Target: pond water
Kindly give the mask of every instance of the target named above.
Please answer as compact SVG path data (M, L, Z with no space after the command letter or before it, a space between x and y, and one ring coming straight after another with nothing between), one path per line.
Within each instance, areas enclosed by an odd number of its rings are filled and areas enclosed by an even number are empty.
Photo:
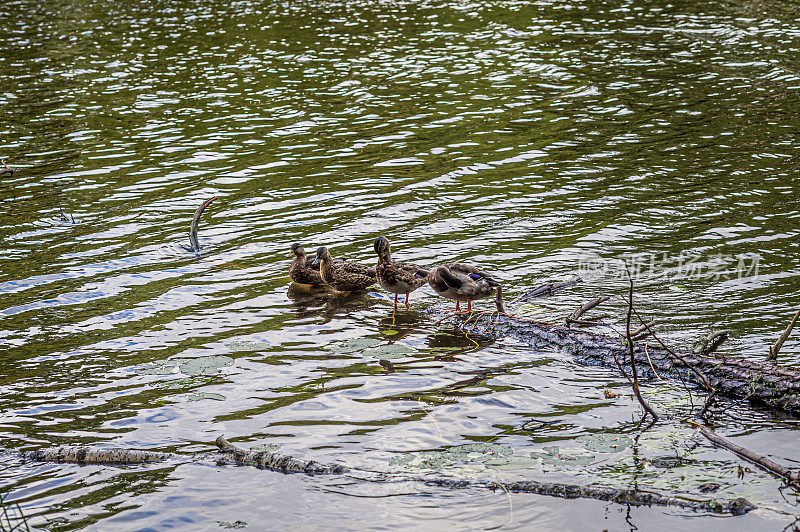
M535 351L512 340L480 338L436 321L448 304L423 287L393 316L391 297L376 286L362 295L340 296L291 286L287 271L293 241L374 265L373 241L380 233L392 240L394 257L427 266L456 260L475 263L501 278L510 311L556 321L596 295L625 293L619 258L630 260L636 284L636 303L670 345L686 349L713 330L731 329L725 355L762 358L796 309L800 287L799 207L800 11L795 3L767 0L697 2L458 0L403 2L280 2L192 0L121 2L15 0L0 5L5 24L0 57L0 156L17 172L0 176L0 446L6 450L0 476L5 501L18 503L30 525L53 529L144 530L412 528L616 530L797 529L798 492L725 451L715 448L680 422L698 402L677 382L653 381L642 389L666 420L649 429L619 372L581 365L566 353ZM453 490L411 481L381 483L281 474L196 460L222 434L244 448L271 445L297 457L413 476L425 473L506 483L518 479L642 488L697 498L747 498L760 508L740 517L476 489ZM710 416L719 433L791 467L800 467L798 421L737 402L723 402ZM21 462L16 452L66 444L158 450L186 455L187 461L119 468ZM521 305L513 299L541 282L567 280L579 273L583 284ZM196 206L214 195L200 225L201 257L187 251L188 225ZM617 296L588 316L619 325L625 309ZM781 352L781 364L798 365L800 345L791 338ZM440 452L473 442L487 444L491 454ZM397 370L390 374L377 362L391 356ZM621 443L610 449L599 444L611 436Z

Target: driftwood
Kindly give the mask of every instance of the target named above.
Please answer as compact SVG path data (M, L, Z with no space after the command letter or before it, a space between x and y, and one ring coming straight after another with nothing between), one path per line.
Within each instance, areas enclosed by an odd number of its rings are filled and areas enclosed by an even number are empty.
M6 161L0 161L0 176L7 174L10 176L13 176L15 172L15 169L8 166L5 162Z
M650 336L652 327L654 327L656 323L656 319L652 319L649 323L643 324L630 333L632 339L637 341L642 340L649 336Z
M779 366L773 362L729 357L720 359L692 353L680 352L673 353L664 346L655 346L633 341L634 359L643 378L655 378L654 368L662 378L681 378L689 382L703 385L702 379L704 375L718 395L747 400L800 416L800 370ZM470 331L474 334L495 337L509 336L525 342L537 349L560 349L577 357L580 362L616 367L615 357L629 367L627 360L628 349L624 339L610 337L587 331L574 329L512 316L486 313L482 315L459 315L446 318L457 323L469 320Z
M295 473L331 475L346 475L354 480L395 482L400 481L416 481L427 485L457 489L472 488L503 489L509 492L528 493L566 498L588 498L630 505L645 506L669 506L689 510L740 515L757 508L743 497L728 501L721 501L714 499L694 499L637 489L622 489L605 486L590 485L586 486L570 484L533 481L519 481L505 484L484 480L461 480L450 478L410 477L401 473L381 473L336 465L325 465L315 461L297 458L270 451L247 451L232 444L221 435L215 442L220 452L237 464L257 467L286 474ZM82 464L107 465L123 465L137 463L148 463L173 459L186 460L187 457L173 454L121 449L96 449L84 447L47 449L22 453L24 458L33 461L72 462Z

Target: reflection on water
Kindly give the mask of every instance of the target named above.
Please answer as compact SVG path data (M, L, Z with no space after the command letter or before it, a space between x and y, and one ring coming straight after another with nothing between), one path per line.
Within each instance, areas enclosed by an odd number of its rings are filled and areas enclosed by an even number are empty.
M732 329L725 355L762 357L794 311L798 290L797 131L800 26L794 4L778 1L656 4L632 0L601 2L378 2L270 3L248 0L223 5L202 0L104 5L90 2L13 0L0 6L6 25L0 53L0 157L18 172L0 177L0 428L4 448L14 451L68 443L146 448L186 453L209 451L220 433L245 445L276 444L287 454L386 471L395 456L478 441L513 448L513 461L504 464L462 463L440 474L487 477L500 484L518 478L638 486L699 496L702 483L720 483L719 498L747 497L763 508L736 520L665 510L495 492L445 490L416 483L360 484L348 479L307 478L193 463L117 469L22 463L10 456L0 472L1 483L34 523L107 529L219 528L217 521L349 529L371 525L431 528L458 520L480 528L634 528L785 527L796 515L796 494L672 422L644 431L624 381L610 369L578 366L568 354L532 351L510 340L490 341L436 320L449 305L424 286L394 313L390 296L379 289L349 296L289 284L287 258L291 242L329 246L333 255L374 264L373 238L386 234L397 259L425 265L464 260L497 274L509 302L538 283L591 274L579 285L514 307L513 312L554 322L597 295L623 293L618 258L635 257L638 308L658 321L663 338L684 349L713 329ZM796 421L727 403L715 416L719 431L790 466L798 466ZM688 414L689 401L680 385L656 381L644 389L660 411ZM186 251L188 223L199 202L216 195L200 226L201 258ZM604 454L580 443L593 434L629 435L634 447ZM592 315L619 322L624 306L615 297ZM782 364L798 364L800 348L793 339L783 347ZM594 456L591 465L568 467L554 457Z

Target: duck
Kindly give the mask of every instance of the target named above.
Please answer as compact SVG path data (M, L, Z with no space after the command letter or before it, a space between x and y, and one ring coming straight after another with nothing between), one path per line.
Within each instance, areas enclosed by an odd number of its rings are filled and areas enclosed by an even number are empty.
M319 267L321 277L325 284L329 285L335 290L341 292L351 292L364 290L377 281L375 269L352 261L342 261L337 263L332 257L326 246L323 246L317 249L316 257L312 264L313 267Z
M498 312L504 313L505 311L502 299L502 289L499 283L487 273L473 266L462 263L450 263L438 266L431 270L427 278L428 283L438 295L456 301L455 313L460 312L459 303L465 300L468 305L467 312L471 312L471 304L473 300L486 298L495 295Z
M385 236L380 236L375 240L374 247L375 251L378 256L378 262L376 269L378 283L387 291L394 294L394 308L397 309L398 299L399 294L406 294L405 304L408 308L409 294L425 284L430 271L412 264L396 261L391 258L391 250L389 241Z
M313 267L314 257L308 257L303 246L299 243L293 243L291 248L293 259L289 269L290 278L296 283L314 286L321 286L325 284L319 272L319 266ZM341 259L335 259L335 262L341 262Z

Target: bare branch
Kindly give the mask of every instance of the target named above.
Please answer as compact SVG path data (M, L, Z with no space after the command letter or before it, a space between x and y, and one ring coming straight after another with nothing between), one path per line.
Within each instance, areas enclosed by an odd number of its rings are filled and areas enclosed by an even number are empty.
M638 383L638 377L633 342L631 335L631 318L633 307L633 299L634 283L627 266L627 261L625 266L629 281L628 307L626 321L626 333L631 367L632 383L634 394L644 409L646 413L648 413L653 417L654 421L658 421L659 416L645 400L641 394Z
M694 352L701 355L706 356L714 352L728 337L731 331L727 330L712 332L707 338L703 340L698 348ZM717 355L716 358L722 358L721 356Z
M666 350L669 355L678 360L698 377L708 391L714 392L715 388L710 383L709 379L701 372L693 366L683 357L670 348L654 333L649 325L647 325L647 329L656 341ZM642 324L646 324L645 320L636 309L632 308L633 313L635 314Z
M800 471L791 470L775 462L764 456L759 455L724 438L718 435L709 427L691 422L686 422L693 426L696 426L700 433L715 444L729 450L738 455L752 462L770 472L780 476L796 486L800 486Z
M585 313L594 308L598 306L609 299L609 296L601 296L597 298L586 303L578 309L570 316L566 318L566 324L568 328L571 323L581 323L580 317Z
M785 331L771 348L769 354L767 358L769 360L775 360L777 357L779 351L785 341L789 336L795 324L800 316L800 310L798 310Z

